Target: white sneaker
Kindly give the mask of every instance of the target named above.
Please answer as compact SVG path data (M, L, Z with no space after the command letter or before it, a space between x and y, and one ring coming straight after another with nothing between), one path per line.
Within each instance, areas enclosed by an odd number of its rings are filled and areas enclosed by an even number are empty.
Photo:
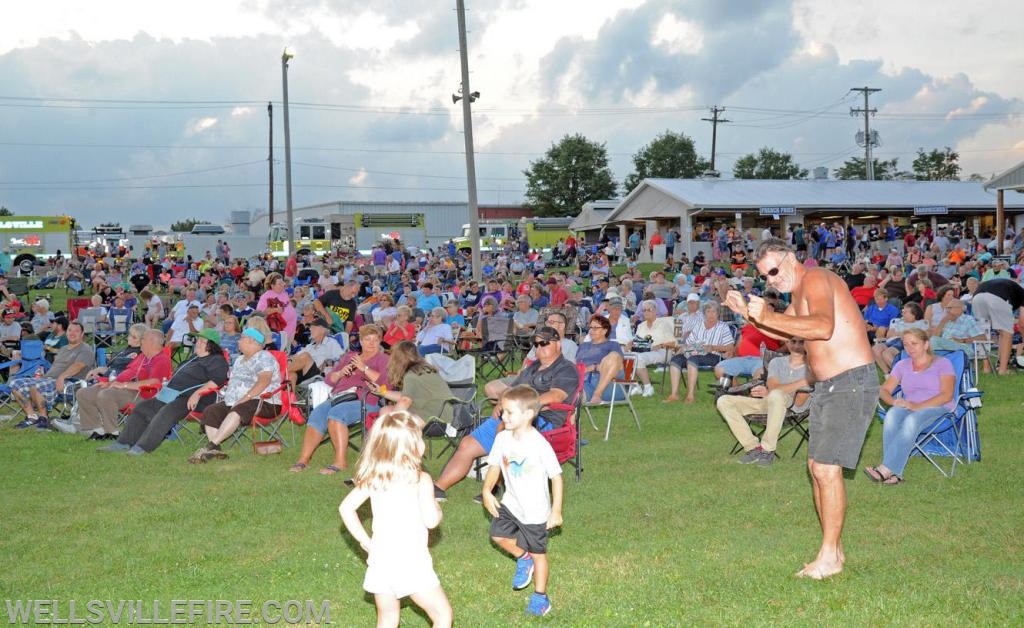
M51 427L55 428L62 433L71 434L76 434L78 430L76 428L70 421L59 419L51 419L49 423Z
M652 397L654 394L654 389L652 384L648 384L643 387L642 393L642 397Z
M629 394L631 396L635 396L639 394L641 394L642 390L641 386L635 384L630 387Z

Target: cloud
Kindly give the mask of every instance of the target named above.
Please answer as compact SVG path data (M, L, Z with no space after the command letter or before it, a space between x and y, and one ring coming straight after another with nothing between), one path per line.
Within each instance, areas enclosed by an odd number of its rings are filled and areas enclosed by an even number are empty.
M203 132L216 126L219 120L215 117L203 117L196 121L187 125L186 132L187 135L195 135Z
M364 168L360 168L359 172L348 179L349 184L356 186L360 186L366 183L369 176L367 172Z

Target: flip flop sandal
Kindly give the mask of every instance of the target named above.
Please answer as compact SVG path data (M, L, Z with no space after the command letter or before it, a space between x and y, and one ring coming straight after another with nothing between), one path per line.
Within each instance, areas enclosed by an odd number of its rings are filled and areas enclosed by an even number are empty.
M894 486L902 483L904 479L894 474L886 478L880 483L887 485Z
M333 475L341 471L340 468L332 464L327 466L319 471L320 475Z
M875 467L870 466L864 468L864 473L868 476L870 480L876 483L881 483L885 481L886 477Z
M304 463L294 463L289 469L290 472L297 473L302 471L306 469L308 465Z

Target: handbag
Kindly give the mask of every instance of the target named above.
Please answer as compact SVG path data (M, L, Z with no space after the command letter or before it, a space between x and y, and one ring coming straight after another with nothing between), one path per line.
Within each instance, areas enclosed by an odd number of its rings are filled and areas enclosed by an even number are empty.
M269 455L282 453L283 449L283 442L279 439L266 440L262 441L257 440L258 434L255 414L250 425L252 432L252 441L253 453L256 455Z
M165 404L173 403L183 392L170 387L171 386L164 385L155 396L155 398Z

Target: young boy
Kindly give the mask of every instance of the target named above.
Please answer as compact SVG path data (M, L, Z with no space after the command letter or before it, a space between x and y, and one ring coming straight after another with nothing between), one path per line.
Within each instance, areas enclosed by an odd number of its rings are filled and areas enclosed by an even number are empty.
M500 399L500 414L504 428L496 437L488 459L489 469L482 488L483 504L493 517L490 532L493 542L518 560L512 582L513 590L525 589L533 579L535 591L530 598L526 613L539 616L546 615L552 608L546 593L548 577L547 544L549 530L563 524L561 511L563 492L561 467L551 446L531 424L540 410L539 394L528 386L521 385L505 390ZM500 474L503 478L506 489L500 504L492 493Z

